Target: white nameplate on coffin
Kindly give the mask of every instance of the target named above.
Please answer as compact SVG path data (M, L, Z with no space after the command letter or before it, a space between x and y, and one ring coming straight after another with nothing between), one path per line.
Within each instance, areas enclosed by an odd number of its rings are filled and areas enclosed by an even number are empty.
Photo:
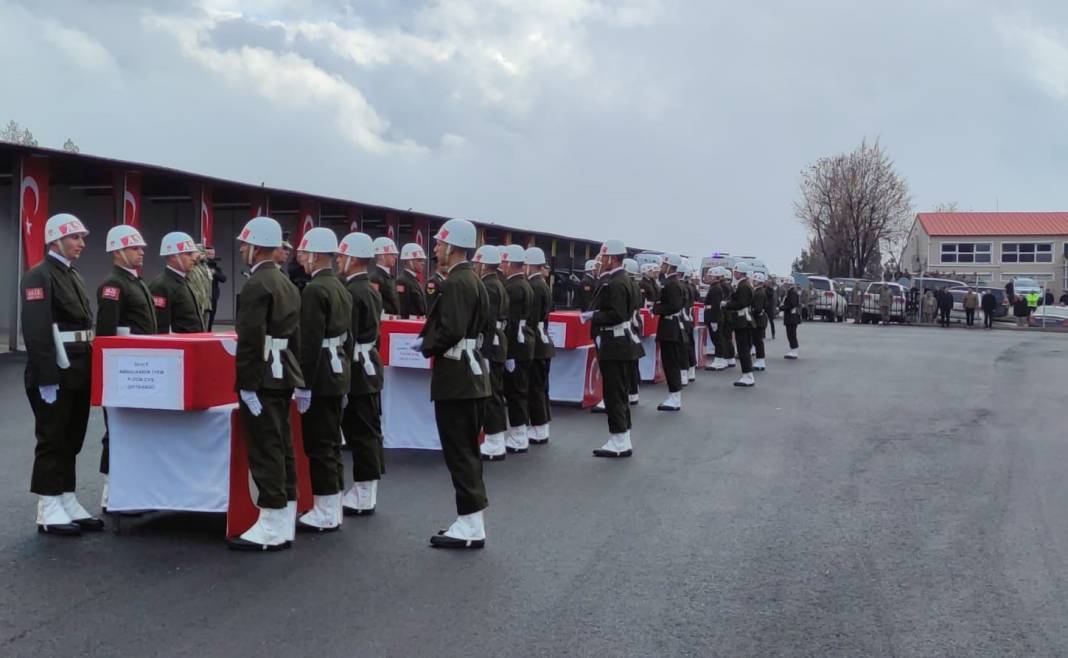
M566 323L560 322L549 322L547 332L553 345L557 348L564 348L566 344L566 339L567 327Z
M391 333L389 337L389 366L426 369L431 369L430 360L424 357L418 352L414 351L411 347L418 339L418 334L396 333Z
M102 405L106 407L121 407L147 409L184 410L184 351L179 349L110 348L102 350L103 357L102 372Z

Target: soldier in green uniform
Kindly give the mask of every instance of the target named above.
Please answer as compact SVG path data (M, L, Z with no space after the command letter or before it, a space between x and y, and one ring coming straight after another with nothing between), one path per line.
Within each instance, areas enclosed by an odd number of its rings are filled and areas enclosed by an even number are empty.
M530 380L528 398L529 422L528 435L529 443L537 445L547 444L549 440L551 417L549 395L549 376L552 358L555 354L555 347L548 333L549 315L552 309L552 294L542 270L547 264L543 250L537 247L530 247L525 252L526 273L533 296L531 308L530 323L534 329L534 352L530 367Z
M475 250L476 228L467 220L453 219L446 222L435 236L435 254L448 273L415 347L426 357L434 359L431 378L431 395L435 408L435 417L444 459L453 481L458 518L452 525L430 538L431 546L446 548L483 548L486 538L483 513L488 504L483 478L478 441L483 425L486 400L490 395L489 363L478 353L479 336L491 319L487 292L468 259Z
M310 278L300 294L300 368L306 386L296 389L295 396L301 417L303 448L308 459L314 506L297 520L297 530L313 532L327 532L339 529L342 521L342 504L340 491L343 483L343 464L341 454L342 431L341 426L343 399L350 389L350 366L346 349L352 311L352 299L344 284L334 273L332 258L338 248L337 237L330 228L315 227L306 231L297 248L297 260Z
M211 288L212 272L206 261L206 251L202 245L197 244L195 264L188 272L187 277L192 291L203 314L203 321L206 326L211 309Z
M722 322L718 330L723 334L722 338L724 353L724 357L728 368L732 368L736 367L736 353L734 343L734 333L730 314L724 312L722 316ZM722 291L722 299L719 306L723 308L726 301L730 299L734 289L733 284L733 275L731 270L724 267L722 269L722 278L719 285Z
M697 354L698 347L696 343L695 330L694 305L699 298L698 288L694 280L696 270L690 265L682 281L686 293L685 320L687 329L686 334L687 343L686 350L686 370L682 377L684 386L695 379L696 374Z
M658 406L658 410L667 411L677 411L681 409L682 374L686 363L685 323L683 315L687 293L678 270L681 265L681 256L671 253L664 255L662 268L666 278L659 299L651 311L659 316L657 342L660 350L663 368L669 391L668 397Z
M595 340L599 367L602 375L603 391L610 436L608 442L592 453L597 457L614 458L629 457L633 454L630 434L631 416L628 401L628 386L632 376L637 344L634 340L632 319L638 307L638 295L623 266L626 249L621 240L611 239L605 242L600 251L601 283L593 301L593 310L583 313L583 319L591 322L591 334Z
M152 294L140 275L143 264L145 243L140 233L129 224L111 227L106 238L106 251L112 254L113 266L110 274L97 290L97 312L95 336L103 336L156 334L157 328ZM99 471L105 475L101 504L103 510L107 512L109 460L109 438L107 428L107 416L105 410L105 431Z
M166 268L149 283L155 309L156 326L158 333L197 333L205 331L204 313L188 279L188 274L195 266L199 253L193 240L188 234L180 232L172 232L165 235L161 243L160 255L165 258Z
M417 317L424 317L427 312L427 304L425 295L417 273L425 270L426 256L421 246L415 243L407 243L402 247L400 255L401 268L396 283L396 288L399 300L400 316L404 318Z
M500 250L497 246L483 245L476 252L472 262L487 291L489 302L489 314L482 338L482 354L489 361L491 394L486 403L484 426L485 438L480 450L482 459L488 461L504 460L506 454L505 438L508 428L507 409L504 391L504 375L508 352L507 326L508 314L508 294L505 288L504 280L499 271L500 259Z
M234 550L277 551L291 547L296 521L296 475L290 421L290 407L294 389L305 386L297 355L301 344L300 323L301 300L299 290L280 270L272 255L282 247L282 229L276 220L260 216L249 221L239 235L241 257L251 273L242 290L235 323L237 336L236 373L240 417L245 429L250 470L258 492L259 517L252 527L229 544Z
M351 382L341 422L342 429L353 456L353 485L342 497L344 515L363 516L374 514L377 503L377 486L384 472L384 458L380 394L383 384L383 367L377 347L382 311L382 297L370 282L368 270L375 267L373 240L365 233L355 232L344 237L338 248L339 267L351 300L351 316L349 321L351 372Z
M704 302L704 321L713 346L713 358L711 363L704 368L711 371L720 371L727 368L726 353L724 342L725 328L721 329L724 323L724 314L720 304L725 298L721 283L729 274L727 270L721 266L715 266L709 269L708 276L709 287Z
M642 266L642 276L639 282L640 290L641 288L643 306L650 307L659 300L660 292L660 286L658 280L660 269L655 263L648 263Z
M594 275L594 271L596 267L596 261L592 259L585 262L583 274L575 290L572 301L572 306L580 311L589 311L597 285L597 279Z
M630 405L637 405L640 401L640 379L639 361L646 354L641 344L642 326L642 319L638 310L642 304L642 294L638 283L639 273L639 266L636 260L625 257L623 264L634 308L632 315L630 337L634 344L633 353L634 358L628 382L628 400Z
M505 367L504 388L509 426L506 439L506 452L511 453L526 453L529 445L528 426L530 421L529 404L530 371L535 347L534 328L530 320L533 312L533 291L525 274L526 251L519 245L509 245L500 252L501 268L506 279L505 286L508 297L508 319L506 331L507 345L507 357Z
M21 326L27 354L24 381L27 397L35 418L34 434L36 439L30 491L38 496L36 524L39 533L75 536L82 532L103 530L104 524L85 510L76 497L76 460L83 444L90 410L92 317L90 302L83 279L73 265L83 252L88 231L76 216L58 213L47 220L44 239L47 251L44 259L23 276L21 284L22 305Z
M766 370L765 351L765 343L766 331L769 320L766 312L769 292L766 286L767 276L763 272L754 271L751 276L753 287L752 313L754 325L751 333L755 352L755 358L753 362L753 370L762 371Z
M797 352L799 347L797 336L797 327L801 323L800 304L795 282L792 276L785 276L782 284L787 288L781 308L783 315L783 323L786 328L790 351L783 357L790 360L795 360L799 357Z
M734 272L735 286L728 300L720 303L725 310L734 334L737 356L741 363L742 377L735 382L735 386L750 387L756 385L752 372L752 333L754 325L753 310L753 289L748 279L749 271L749 265L743 262L735 265Z
M401 314L398 292L392 270L396 263L398 254L394 241L388 237L380 237L373 240L376 258L376 267L370 269L369 276L371 283L380 294L383 302L383 310L385 314L395 316Z

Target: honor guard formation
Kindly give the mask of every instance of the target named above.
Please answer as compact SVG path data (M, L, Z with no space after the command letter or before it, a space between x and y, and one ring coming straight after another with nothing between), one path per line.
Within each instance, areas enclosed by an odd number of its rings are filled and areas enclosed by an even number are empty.
M452 480L457 515L451 525L429 537L432 547L483 548L486 540L483 462L498 462L550 443L549 377L555 348L548 329L553 297L545 252L537 247L479 245L475 226L466 220L448 219L434 237L435 272L421 285L428 255L419 244L405 244L399 253L393 239L352 232L339 241L332 229L308 229L295 249L303 286L300 290L280 268L288 247L278 221L263 216L249 220L236 238L248 272L236 314L236 391L247 436L249 469L256 486L258 515L252 527L229 543L234 550L275 551L291 548L297 531L322 533L340 530L344 518L375 514L379 483L385 472L380 398L385 374L379 350L382 317L426 318L413 350L432 360L430 393L444 461ZM38 532L67 536L104 529L103 521L89 513L75 497L75 464L87 431L93 337L210 331L219 288L199 246L185 232L168 233L159 248L166 269L150 283L140 277L147 245L135 227L113 226L104 242L114 268L98 289L95 323L86 286L75 265L86 247L87 229L76 216L59 213L48 220L45 233L47 257L22 278L22 330L28 354L24 383L35 420L36 447L30 491L38 496ZM683 390L701 368L710 371L741 370L735 386L752 388L756 372L766 370L765 334L781 310L790 348L785 359L797 360L802 303L792 277L778 278L779 287L745 261L700 272L677 254L665 254L657 262L638 265L621 240L609 239L586 265L571 300L590 330L603 383L603 401L592 410L607 414L608 438L592 455L616 460L633 456L631 406L639 404L639 363L646 353L642 340L645 317L657 316L656 344L669 393L656 409L673 413L683 410ZM296 403L314 498L311 510L297 517L297 475L289 412ZM108 435L105 430L100 470L105 475L101 508L107 513ZM704 323L711 355L701 364L695 329ZM342 445L352 450L352 480L346 485ZM703 318L693 311L703 301Z

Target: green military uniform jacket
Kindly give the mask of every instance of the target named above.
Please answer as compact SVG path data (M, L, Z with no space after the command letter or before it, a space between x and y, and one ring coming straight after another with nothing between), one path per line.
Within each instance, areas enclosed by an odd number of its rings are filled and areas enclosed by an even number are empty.
M534 356L535 343L534 334L535 330L531 320L533 312L533 291L525 275L520 273L506 278L505 287L508 294L508 305L507 344L508 358L518 361L530 361ZM525 325L521 330L519 321L525 321ZM522 340L519 339L522 332Z
M212 273L210 269L206 264L198 263L186 274L192 291L203 313L210 311L212 306L211 301L211 289Z
M488 293L469 262L465 261L453 266L440 287L439 298L431 309L421 334L423 356L434 358L431 382L431 397L433 401L476 399L488 397L491 393L488 363L475 351L475 358L480 361L481 375L473 372L467 356L463 355L456 359L446 356L446 352L462 340L477 340L490 316Z
M119 327L128 328L132 335L157 334L156 317L152 295L142 278L119 266L113 266L111 273L97 290L97 301L96 336L117 336Z
M765 329L768 324L767 306L768 304L768 291L766 287L762 286L757 286L753 291L751 311L753 317L754 325L757 329Z
M379 293L372 285L366 271L349 276L346 287L351 298L351 314L349 326L350 340L347 345L349 357L352 363L349 395L366 395L380 392L383 385L383 366L377 347L380 331L380 322L382 311L382 299ZM357 354L358 344L367 345L366 353L373 367L373 374L368 374L364 365L363 356Z
M348 393L350 388L350 356L344 345L348 344L352 309L352 298L345 286L335 275L333 269L327 268L316 271L301 292L300 329L301 342L300 351L300 365L306 388L310 389L314 395L338 397ZM335 348L341 367L340 372L333 371L331 350L323 346L323 340L341 337L345 342Z
M426 316L427 306L424 290L415 274L408 270L402 269L396 283L396 290L398 295L400 314L402 318L417 317Z
M629 324L637 307L636 298L633 292L631 283L623 268L618 268L604 277L593 301L593 315L591 319L591 332L597 346L598 359L604 361L631 361L635 359L635 344L627 333L611 329L622 324Z
M555 347L548 333L548 327L549 315L552 309L552 294L547 282L542 275L537 274L528 278L533 293L531 315L531 323L534 327L535 340L534 359L551 359L555 354Z
M368 276L372 286L378 291L382 299L383 311L389 315L400 315L400 301L396 286L396 281L390 272L386 269L378 265L374 265L368 269Z
M754 327L753 308L753 289L748 279L742 279L732 292L725 308L732 328L739 329L748 329Z
M673 273L666 280L662 289L659 301L654 305L652 312L660 316L657 333L657 342L685 342L684 325L681 313L685 307L685 301L687 294L684 284L679 278L677 274Z
M236 373L235 389L255 391L262 389L283 390L304 387L305 383L297 356L301 343L300 316L301 304L300 293L294 284L284 275L273 261L268 260L257 264L242 289L235 323L237 336ZM279 352L282 369L282 378L274 378L272 371L273 354L265 355L266 337L288 340L287 346Z
M486 289L489 301L489 316L483 335L483 355L493 363L503 363L507 360L508 352L508 339L506 333L509 303L509 298L503 280L503 276L497 271L492 271L485 274L481 279Z
M692 317L694 306L697 296L696 287L691 281L685 280L680 281L684 294L684 302L685 318L684 323L686 330L683 337L686 343L692 343L693 339L694 321Z
M640 341L641 341L643 330L643 321L639 311L642 307L642 294L638 281L628 275L626 278L628 284L631 297L631 304L634 309L632 312L632 331L639 342L632 341L632 349L633 353L632 358L636 360L645 356L645 351Z
M21 327L28 357L24 374L24 383L27 388L55 385L71 390L88 390L91 385L91 343L87 341L66 343L65 348L70 366L61 370L57 364L52 325L57 324L60 331L88 331L92 329L93 319L89 298L84 281L78 271L49 254L23 276L21 285L22 299Z
M724 291L718 282L710 285L704 301L705 306L704 311L704 323L709 326L714 323L717 325L723 321L723 312L719 305L724 299Z
M722 297L721 301L729 301L733 293L733 287L728 279L724 279L718 284L722 292ZM721 322L729 329L733 326L731 320L730 314L725 312L721 312Z
M783 313L783 324L789 326L795 326L801 324L801 317L799 297L796 287L790 287L786 293L781 309Z
M158 333L196 333L205 331L204 320L204 312L187 278L168 266L150 282L149 289L152 295L155 312Z
M597 286L597 280L591 274L584 274L576 288L573 298L573 303L574 307L582 311L590 311Z
M658 301L660 296L660 287L657 280L642 276L638 284L642 294L642 301L643 305L648 304L652 304Z

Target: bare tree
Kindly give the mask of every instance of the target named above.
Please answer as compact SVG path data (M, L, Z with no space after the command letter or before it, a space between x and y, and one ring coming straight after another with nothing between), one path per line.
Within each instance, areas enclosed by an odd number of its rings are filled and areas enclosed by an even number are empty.
M0 130L0 141L8 142L26 146L38 147L38 142L33 136L29 129L24 129L15 120L10 120L6 127Z
M894 253L895 247L905 236L912 213L912 205L907 183L895 170L894 164L882 149L878 141L870 144L865 140L853 152L821 158L802 172L800 201L795 202L795 214L811 234L812 245L821 255L830 276L861 276L879 266L880 253Z
M947 202L936 204L933 209L933 212L958 212L958 204L955 200L950 202Z
M72 153L80 153L80 149L74 141L70 138L68 138L63 145L62 148L64 151Z

